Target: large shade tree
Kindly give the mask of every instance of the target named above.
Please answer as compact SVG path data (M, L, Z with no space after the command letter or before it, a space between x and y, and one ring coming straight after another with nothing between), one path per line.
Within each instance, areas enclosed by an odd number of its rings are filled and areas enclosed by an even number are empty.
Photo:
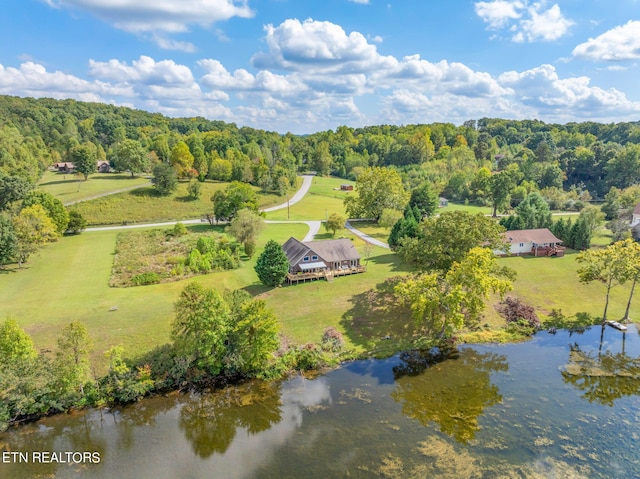
M113 157L112 157L115 168L120 171L130 171L132 178L136 174L148 171L149 167L149 163L146 151L138 141L131 139L126 139L115 146L113 152Z
M409 194L404 188L400 174L394 169L383 167L372 167L364 170L358 177L356 181L355 194L346 197L344 201L347 214L350 218L372 218L377 222L386 208L403 211L409 199Z
M211 198L214 206L214 215L217 221L231 221L238 213L241 209L247 209L256 213L258 212L258 201L256 193L250 185L239 181L234 181L223 190L216 191Z
M448 270L454 262L460 262L473 247L485 246L493 250L506 250L507 246L503 234L504 228L493 220L480 213L476 214L460 211L447 211L436 217L425 218L419 225L417 238L406 237L400 241L400 245L397 249L399 255L405 261L411 263L421 270L437 269L444 271Z

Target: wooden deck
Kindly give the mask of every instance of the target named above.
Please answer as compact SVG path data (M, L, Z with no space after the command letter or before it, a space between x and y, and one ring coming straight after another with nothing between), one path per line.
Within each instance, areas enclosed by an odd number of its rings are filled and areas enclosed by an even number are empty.
M298 274L288 273L286 280L288 284L296 284L300 282L306 282L307 280L311 281L319 279L324 279L329 282L330 282L336 277L366 272L366 267L360 264L360 266L337 270L330 270L321 272L309 273L296 273Z

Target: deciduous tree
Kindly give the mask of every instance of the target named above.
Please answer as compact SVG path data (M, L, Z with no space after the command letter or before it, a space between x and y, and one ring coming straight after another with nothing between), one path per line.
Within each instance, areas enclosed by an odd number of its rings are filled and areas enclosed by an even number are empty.
M461 211L446 211L437 217L425 218L419 226L418 236L407 241L403 241L398 249L398 253L402 259L413 264L422 270L436 269L444 271L448 270L454 262L459 262L464 258L468 251L475 247L484 246L492 250L506 249L506 244L503 236L504 228L493 220L479 213L473 214Z
M244 245L246 254L251 258L252 251L247 252L247 249L251 250L251 247L247 248L248 243L249 244L255 245L258 236L264 228L264 223L262 219L255 211L248 209L240 209L227 228L228 233L235 237L237 241Z
M629 246L628 242L622 241L613 244L603 249L596 249L583 251L576 257L576 261L581 264L577 271L580 282L588 284L594 281L598 281L604 285L606 290L604 307L602 319L603 325L607 318L607 314L609 303L611 289L616 286L630 279L629 270L629 264L628 260Z
M442 337L449 337L465 326L475 325L485 307L485 301L490 293L497 293L503 295L512 288L513 273L498 266L493 252L487 248L477 247L471 249L460 262L454 262L449 271L444 274L440 273L421 274L398 284L395 290L401 301L410 305L414 318L420 326L424 327L427 334Z
M231 221L241 209L248 209L255 212L258 212L258 204L257 195L250 185L242 182L234 181L222 191L216 191L211 199L214 205L214 214L217 221Z
M54 224L58 235L62 235L66 231L69 220L68 212L61 201L48 192L36 189L29 192L23 201L23 207L38 205L43 207L47 215Z
M74 170L84 176L85 181L87 180L89 175L96 172L98 155L96 145L90 142L87 142L73 147L70 152L70 158L74 165Z
M51 220L42 206L38 205L34 205L22 209L18 216L13 218L13 225L17 239L16 248L16 258L20 267L41 246L48 242L55 241L58 237L55 225Z
M115 168L120 171L130 171L132 178L135 174L148 171L149 167L149 162L146 151L142 146L139 141L131 139L126 139L114 147L113 160Z
M396 170L384 167L374 167L365 169L358 177L356 181L355 194L346 197L344 201L347 214L350 218L373 218L377 223L385 208L403 211L409 199L409 194L404 188L401 177Z
M215 290L204 287L195 281L185 286L175 306L176 315L172 325L172 336L177 354L188 359L193 366L211 375L217 375L223 370L224 364L223 360L226 352L226 341L230 326L230 309L220 293Z
M346 218L341 215L337 213L332 213L328 218L325 224L325 228L330 232L334 237L337 231L343 229L345 226Z

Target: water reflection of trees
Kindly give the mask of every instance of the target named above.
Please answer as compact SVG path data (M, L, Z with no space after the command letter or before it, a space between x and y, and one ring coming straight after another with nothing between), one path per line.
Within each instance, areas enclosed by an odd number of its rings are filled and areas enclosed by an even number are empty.
M282 417L281 410L280 387L263 381L255 381L235 387L227 387L222 390L195 397L183 406L180 412L179 426L183 431L193 450L199 457L206 458L215 453L224 453L234 440L237 428L241 427L246 429L248 433L253 434L269 429L273 425L281 421Z
M466 443L473 439L479 428L478 420L486 408L499 403L502 399L497 386L491 383L491 373L497 371L508 371L508 365L505 356L493 353L482 353L469 348L458 353L438 350L424 354L413 352L403 353L401 366L394 368L397 380L397 389L391 394L395 400L402 403L402 412L406 416L416 419L426 426L431 422L438 423L441 431L453 437L459 442Z
M583 392L582 396L590 402L594 402L604 405L613 406L615 400L625 396L640 395L640 358L629 357L624 351L616 353L610 351L600 352L591 352L583 351L577 343L570 347L569 362L562 371L562 376L565 383L570 384Z

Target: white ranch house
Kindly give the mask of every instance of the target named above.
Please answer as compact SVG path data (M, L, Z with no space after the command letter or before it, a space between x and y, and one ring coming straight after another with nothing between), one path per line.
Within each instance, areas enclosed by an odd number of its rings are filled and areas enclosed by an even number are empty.
M561 246L562 240L558 239L548 228L542 228L538 229L516 230L504 232L504 236L510 247L509 255L520 255L531 254L535 256L564 256L564 247ZM503 251L497 250L493 252L497 255L506 255Z

